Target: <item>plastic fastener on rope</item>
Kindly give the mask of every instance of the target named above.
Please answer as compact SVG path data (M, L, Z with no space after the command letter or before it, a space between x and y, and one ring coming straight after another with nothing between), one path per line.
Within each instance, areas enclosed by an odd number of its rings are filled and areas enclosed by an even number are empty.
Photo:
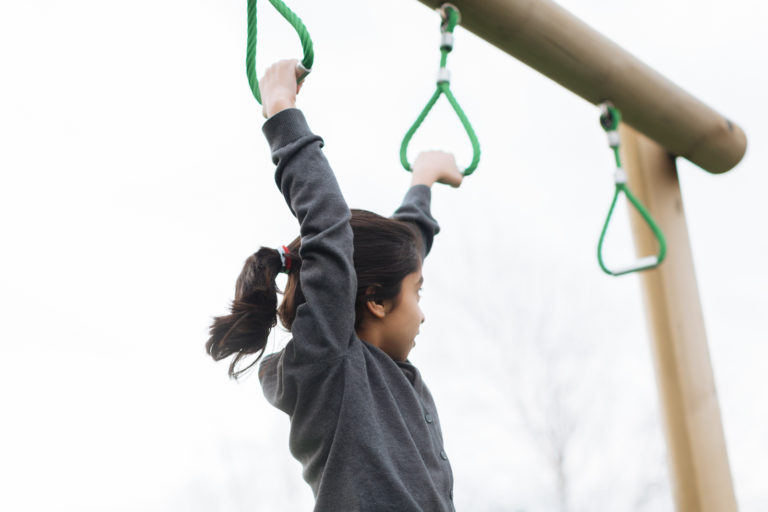
M302 82L311 71L314 59L313 45L309 34L301 19L294 13L280 0L269 0L279 13L293 26L300 38L304 55L303 59L297 66L297 85ZM256 101L261 104L261 98L256 69L257 21L256 8L257 0L247 0L247 29L246 72L249 84Z
M610 102L606 102L599 106L601 110L600 122L608 137L609 146L613 149L616 166L616 170L614 174L615 191L608 215L600 236L598 247L598 261L603 271L609 275L618 276L634 272L652 269L660 265L664 260L666 253L666 242L662 232L647 210L632 193L627 185L627 175L622 165L620 157L620 139L618 131L618 127L621 120L621 114ZM653 232L659 243L659 255L640 258L630 265L608 269L603 261L602 250L604 240L616 203L621 192L624 192L631 204L636 208Z
M311 68L307 68L300 62L298 62L296 67L297 69L297 85L304 81L305 78L310 74L312 70Z
M407 159L408 144L435 104L440 96L444 94L459 118L469 138L473 148L473 160L463 172L465 176L472 174L478 165L480 157L480 147L475 133L469 121L450 90L450 73L446 66L448 54L452 51L454 42L453 32L460 20L460 14L457 8L451 4L445 3L438 10L441 16L441 42L440 46L441 56L440 66L437 77L437 87L433 95L412 126L407 132L401 144L400 153L401 165L408 171L413 171Z
M445 49L449 51L453 50L454 42L454 34L449 32L442 32L441 37L441 41L440 48L441 50Z
M437 77L437 82L438 84L445 83L450 83L451 74L449 70L445 68L441 68L438 70Z

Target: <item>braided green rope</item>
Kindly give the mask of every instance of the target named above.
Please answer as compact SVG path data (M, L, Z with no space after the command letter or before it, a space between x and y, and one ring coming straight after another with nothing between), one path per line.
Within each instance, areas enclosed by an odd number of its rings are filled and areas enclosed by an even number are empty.
M413 136L421 125L441 95L445 95L450 104L458 116L469 138L473 148L473 158L471 164L462 172L466 176L472 174L477 167L480 157L479 141L467 117L461 108L451 91L448 79L441 76L438 80L437 87L433 95L412 126L407 132L401 144L400 153L400 162L407 171L413 171L407 157L408 146ZM452 34L459 21L459 12L455 7L446 3L440 10L444 15L444 19L441 25L441 33L446 34ZM441 57L440 68L442 73L447 73L446 66L448 55L452 49L452 45L441 44Z
M261 96L257 77L256 64L257 26L256 5L258 0L247 0L247 37L246 60L246 72L249 84L256 101L261 105ZM277 10L296 30L300 38L304 56L301 64L303 75L298 80L299 82L308 74L312 67L314 59L313 45L309 33L300 18L296 15L280 0L268 0Z
M601 124L609 137L609 143L614 153L616 164L616 188L606 221L603 227L598 244L598 259L601 269L606 273L613 276L618 276L634 272L652 269L658 267L664 260L666 253L666 242L663 233L648 211L629 189L626 183L626 175L622 167L619 149L620 144L617 130L621 117L620 111L606 102L603 106L604 112L600 119ZM657 256L651 256L640 259L630 266L622 269L608 269L603 260L602 249L606 233L619 197L622 192L626 195L631 204L636 208L653 232L659 244L659 252Z

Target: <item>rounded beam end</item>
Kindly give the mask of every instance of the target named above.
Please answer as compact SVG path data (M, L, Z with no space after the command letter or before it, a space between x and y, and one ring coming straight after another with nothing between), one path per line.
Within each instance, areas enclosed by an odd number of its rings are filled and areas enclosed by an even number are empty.
M704 137L694 146L683 154L678 155L689 160L710 173L719 174L725 173L735 167L745 155L747 147L747 140L745 132L739 126L727 119L722 117L722 121L706 133Z

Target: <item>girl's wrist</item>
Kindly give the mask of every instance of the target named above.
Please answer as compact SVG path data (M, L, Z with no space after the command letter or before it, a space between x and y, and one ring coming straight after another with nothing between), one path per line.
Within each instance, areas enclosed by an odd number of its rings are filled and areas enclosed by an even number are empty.
M282 111L287 109L296 107L295 101L293 101L286 99L279 99L271 102L266 106L265 110L268 116L268 117L272 117L276 114Z
M424 173L414 173L411 182L411 186L422 185L422 184L430 187L437 181L434 177L428 174Z

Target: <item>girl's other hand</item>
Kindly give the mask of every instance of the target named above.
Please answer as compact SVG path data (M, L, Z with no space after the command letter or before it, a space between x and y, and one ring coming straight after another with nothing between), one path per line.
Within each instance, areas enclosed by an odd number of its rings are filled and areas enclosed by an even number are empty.
M412 185L423 184L430 186L436 182L446 184L456 188L460 186L463 180L463 174L458 168L453 154L441 151L427 151L419 154L412 167L413 174Z
M296 104L296 97L302 85L296 83L300 72L297 67L298 61L293 59L279 61L271 65L265 72L259 83L262 97L263 113L264 117L268 118L273 116L277 113L288 108L295 108Z

